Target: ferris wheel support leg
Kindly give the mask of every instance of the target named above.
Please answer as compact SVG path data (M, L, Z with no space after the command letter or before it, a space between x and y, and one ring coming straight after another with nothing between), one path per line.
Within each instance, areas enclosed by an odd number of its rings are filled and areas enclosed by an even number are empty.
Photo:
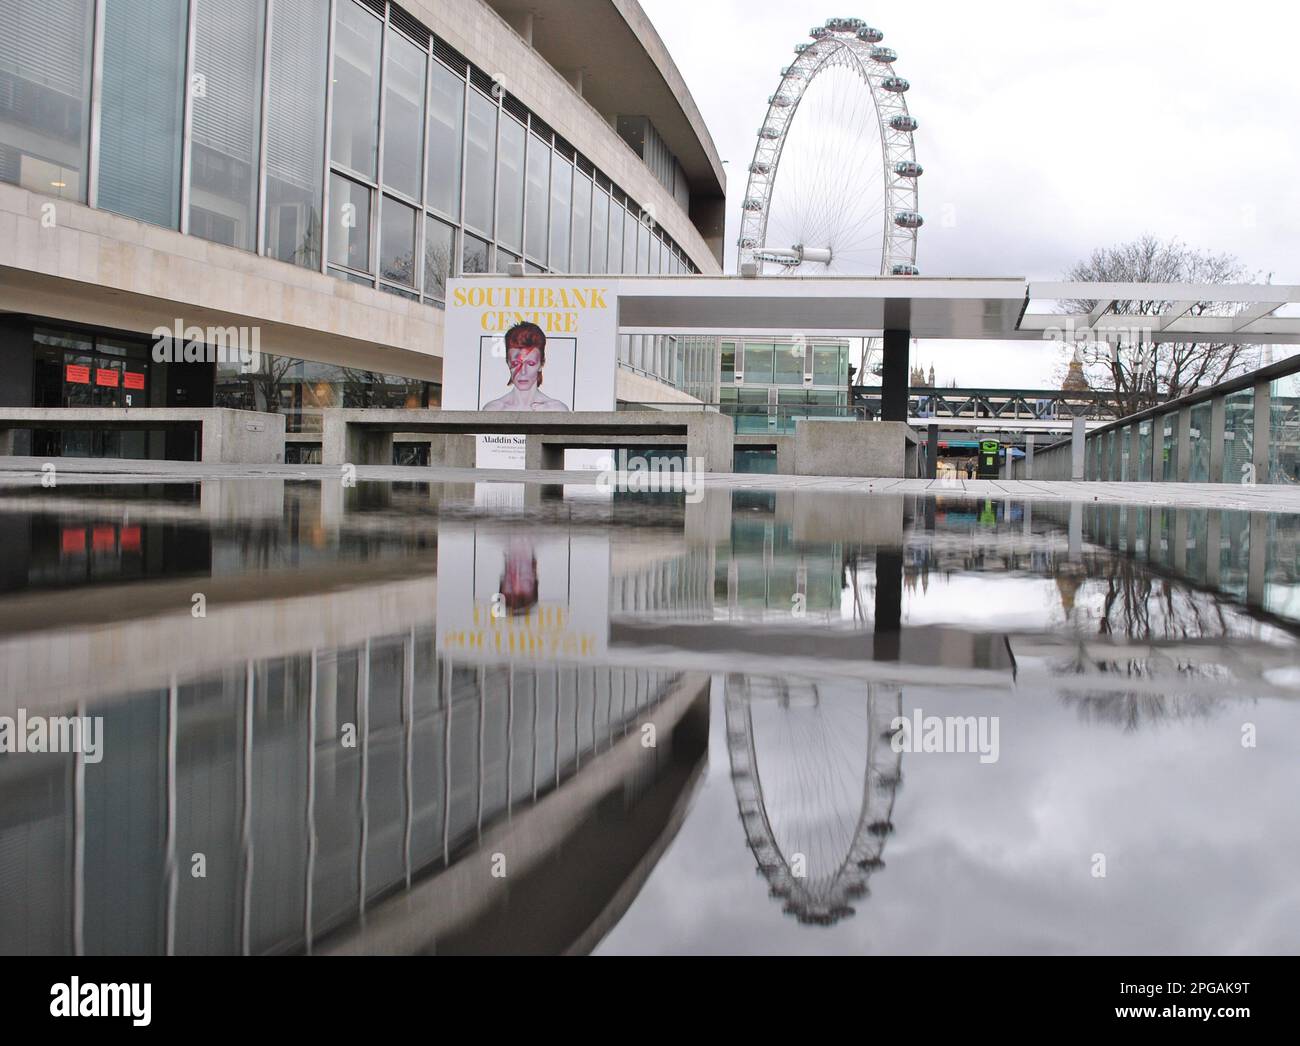
M881 421L908 422L909 381L910 377L910 330L886 330L883 337Z

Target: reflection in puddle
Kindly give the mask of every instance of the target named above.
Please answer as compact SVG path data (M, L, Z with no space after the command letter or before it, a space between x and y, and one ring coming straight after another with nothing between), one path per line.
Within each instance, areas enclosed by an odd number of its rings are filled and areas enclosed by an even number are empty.
M269 480L28 494L0 498L0 725L21 715L103 717L103 761L70 754L0 753L0 951L19 954L348 952L969 951L1286 950L1300 930L1291 875L1300 843L1289 809L1299 731L1300 525L1295 518L1203 510L798 493L714 492L697 505L675 496L601 498L589 489L364 484L353 490ZM995 760L898 745L899 719L1001 726ZM1109 859L1104 880L1090 872L1097 853Z

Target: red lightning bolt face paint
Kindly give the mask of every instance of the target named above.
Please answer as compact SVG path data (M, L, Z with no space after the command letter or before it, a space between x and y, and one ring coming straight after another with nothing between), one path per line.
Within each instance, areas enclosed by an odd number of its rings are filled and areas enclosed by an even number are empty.
M509 350L507 360L511 375L510 384L517 389L527 391L540 385L541 355L539 350L531 348Z

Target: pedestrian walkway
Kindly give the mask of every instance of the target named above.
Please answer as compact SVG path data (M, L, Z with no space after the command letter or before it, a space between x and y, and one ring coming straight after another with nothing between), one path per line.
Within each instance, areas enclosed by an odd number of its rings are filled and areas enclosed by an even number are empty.
M1300 486L1010 480L849 478L710 473L695 478L706 489L920 495L1046 501L1146 504L1155 506L1291 513L1300 513ZM0 457L0 496L5 489L41 487L47 465L55 464L54 481L57 487L269 478L286 481L323 482L340 478L340 467L317 465L241 465L102 459L56 459ZM595 485L599 472L518 471L384 466L361 466L354 469L357 482L448 483L517 483L563 486Z

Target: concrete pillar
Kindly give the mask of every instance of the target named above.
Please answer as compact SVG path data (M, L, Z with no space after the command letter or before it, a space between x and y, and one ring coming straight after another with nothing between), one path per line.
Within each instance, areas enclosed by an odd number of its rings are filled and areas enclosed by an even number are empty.
M890 548L877 548L876 553L876 578L874 640L874 649L876 660L898 661L900 651L901 611L903 588L903 558L901 550Z
M1035 436L1032 432L1025 435L1025 456L1023 464L1023 478L1031 481L1034 477L1034 464Z
M1071 479L1075 481L1082 481L1085 477L1086 451L1086 418L1077 415L1073 419L1071 453Z
M884 334L882 360L882 391L880 420L903 422L908 421L908 393L910 381L910 348L911 330L886 330Z
M1271 443L1271 383L1262 380L1254 386L1253 462L1256 483L1267 483L1269 479L1269 462Z
M1192 455L1191 444L1192 414L1191 406L1186 406L1179 410L1176 420L1176 451L1177 457L1175 478L1177 482L1186 483L1190 481L1191 459Z
M1223 482L1224 440L1226 429L1226 397L1220 396L1212 401L1211 414L1209 468L1209 481L1214 484Z
M939 425L929 425L927 436L927 459L926 478L933 480L937 478L937 461L939 446Z

